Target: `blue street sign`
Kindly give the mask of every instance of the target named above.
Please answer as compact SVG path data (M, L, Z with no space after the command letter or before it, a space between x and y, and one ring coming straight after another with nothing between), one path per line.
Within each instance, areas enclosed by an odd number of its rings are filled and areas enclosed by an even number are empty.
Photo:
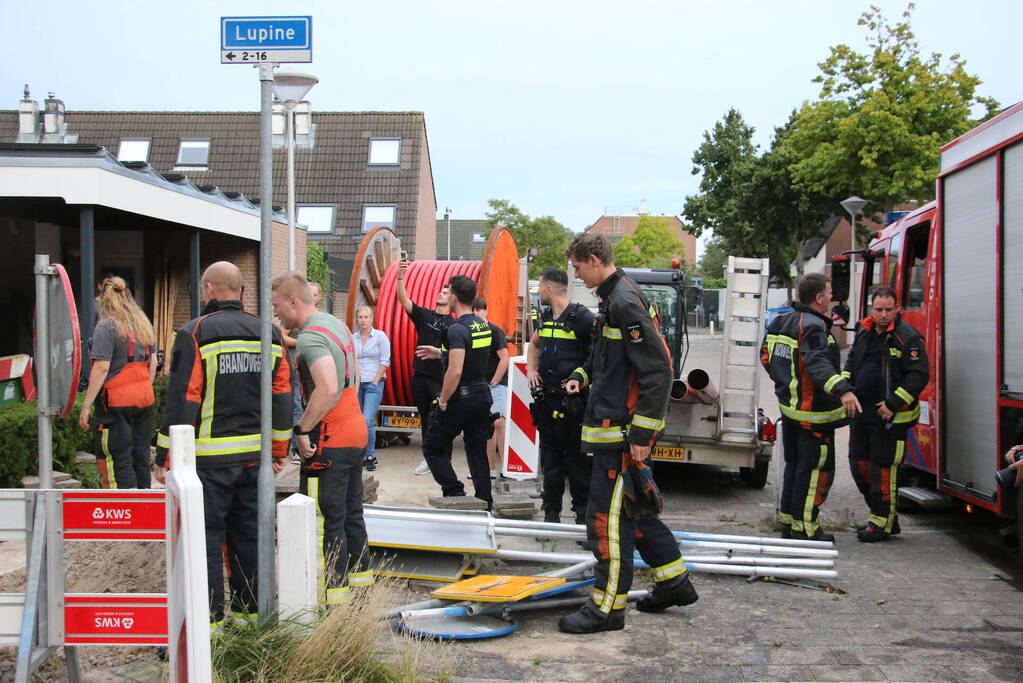
M312 61L312 16L290 16L286 17L221 17L221 62L226 64L267 62L282 63L303 63Z

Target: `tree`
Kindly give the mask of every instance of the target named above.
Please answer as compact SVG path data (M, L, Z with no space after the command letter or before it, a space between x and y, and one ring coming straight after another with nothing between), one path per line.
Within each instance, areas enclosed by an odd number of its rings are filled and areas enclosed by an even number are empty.
M329 284L329 270L324 249L320 243L312 240L307 240L307 280L310 282L315 282L319 283L324 297L328 296L331 291Z
M634 233L623 236L613 247L614 257L616 265L624 267L656 268L669 266L672 257L677 257L681 260L684 256L684 246L669 227L669 218L641 215Z
M571 238L571 232L553 217L547 216L531 218L507 200L499 199L491 199L488 203L491 209L486 214L488 225L492 230L498 226L505 226L510 229L517 245L520 258L528 255L528 248L535 247L539 252L529 264L528 271L530 279L537 279L544 269L554 267L564 269L566 264L565 251Z
M727 264L728 252L721 238L716 236L711 238L705 243L703 252L700 258L698 266L698 274L706 280L711 278L718 279L722 278L724 269Z
M923 56L909 22L915 4L910 3L902 14L902 22L891 25L878 7L872 6L857 22L868 30L866 55L842 44L831 48L829 57L818 65L822 73L813 80L821 85L819 102L805 103L797 113L792 130L785 143L794 179L808 190L838 200L854 193L869 199L873 208L891 209L894 204L911 199L932 199L940 146L976 126L971 111L977 107L983 108L987 119L998 107L996 100L976 95L981 79L966 72L965 63L957 53L943 61L940 53Z

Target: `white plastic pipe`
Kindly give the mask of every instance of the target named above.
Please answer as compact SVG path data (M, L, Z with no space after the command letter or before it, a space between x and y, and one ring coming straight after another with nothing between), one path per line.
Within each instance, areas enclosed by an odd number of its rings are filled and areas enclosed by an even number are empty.
M732 556L721 554L686 553L683 558L687 566L695 563L732 564L771 567L801 567L823 569L834 568L834 560L826 559L792 558L782 557ZM511 561L553 562L576 563L590 556L584 553L558 553L538 551L498 550L494 556L500 559ZM637 565L644 565L638 555L635 561Z
M837 571L817 569L778 567L760 567L741 565L731 565L708 563L686 563L690 570L695 572L737 575L752 577L800 578L825 579L832 579L837 578Z

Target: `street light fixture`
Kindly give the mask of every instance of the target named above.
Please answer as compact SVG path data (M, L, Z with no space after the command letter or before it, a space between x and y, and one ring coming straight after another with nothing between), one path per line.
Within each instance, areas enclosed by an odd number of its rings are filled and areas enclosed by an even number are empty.
M445 209L444 218L446 222L447 236L447 254L446 258L449 262L451 259L451 219L450 217L452 212L450 208L446 206Z
M295 181L294 160L296 141L294 110L299 103L303 101L310 90L319 81L316 77L306 74L283 72L274 75L273 90L276 97L286 109L287 128L286 132L287 148L287 209L289 226L288 241L288 271L295 271L295 227L296 223L295 194Z
M851 235L851 251L856 251L856 216L861 214L863 209L868 201L856 196L851 196L840 203L850 215Z

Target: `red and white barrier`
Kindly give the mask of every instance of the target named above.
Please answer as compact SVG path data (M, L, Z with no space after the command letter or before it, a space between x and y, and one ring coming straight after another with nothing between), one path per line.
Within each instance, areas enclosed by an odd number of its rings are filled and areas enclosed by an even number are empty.
M533 424L529 408L532 401L526 370L526 355L510 358L508 399L505 444L502 473L505 477L518 480L537 479L539 470L539 438L536 428Z

